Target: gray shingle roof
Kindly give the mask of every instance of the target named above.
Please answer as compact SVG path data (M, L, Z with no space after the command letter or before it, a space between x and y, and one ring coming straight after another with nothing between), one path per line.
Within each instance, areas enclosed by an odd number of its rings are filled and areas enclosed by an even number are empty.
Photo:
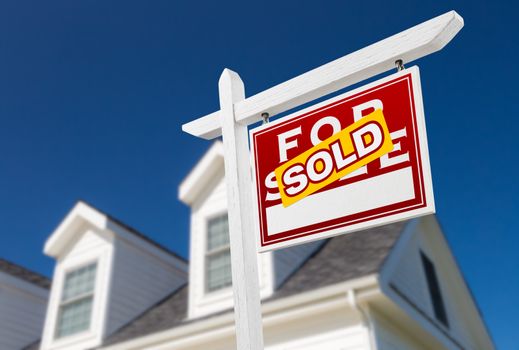
M51 283L49 279L42 275L27 269L21 266L0 258L0 271L8 274L45 289L49 289Z
M403 230L406 222L401 222L380 227L336 237L328 240L311 256L286 281L266 302L319 288L372 274L377 273ZM186 285L173 293L104 340L103 346L110 345L173 328L189 323L196 322L197 320L187 321L188 286ZM230 312L229 309L218 314Z

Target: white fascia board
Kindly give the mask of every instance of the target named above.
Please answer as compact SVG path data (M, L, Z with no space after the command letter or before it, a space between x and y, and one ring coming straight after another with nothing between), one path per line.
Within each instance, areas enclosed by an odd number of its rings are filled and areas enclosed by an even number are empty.
M326 287L265 303L262 307L263 321L263 326L270 326L313 314L317 311L332 310L342 305L349 306L347 295L348 291L353 290L370 291L370 293L358 293L359 298L369 298L381 295L372 291L378 290L378 274L373 274L363 277L347 281ZM194 321L186 325L148 335L109 346L99 348L105 350L128 350L160 345L167 342L169 347L171 342L181 341L190 336L200 339L200 334L204 333L203 342L209 342L208 334L213 334L219 337L228 336L235 333L233 312L229 312L222 315L199 321Z
M196 200L197 196L201 193L205 186L211 179L214 173L219 169L224 167L224 159L223 161L224 153L222 141L216 141L195 166L179 186L179 199L184 203L188 205L192 204Z
M98 211L82 202L78 202L47 240L44 247L44 253L49 256L57 258L73 237L79 225L85 221L97 228L103 231L107 226L108 218Z

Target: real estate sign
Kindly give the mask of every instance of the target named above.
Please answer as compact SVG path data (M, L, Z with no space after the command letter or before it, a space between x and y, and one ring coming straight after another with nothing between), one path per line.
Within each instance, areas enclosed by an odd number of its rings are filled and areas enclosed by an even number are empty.
M256 208L259 221L259 251L266 251L419 216L435 212L419 73L418 67L412 67L350 92L346 93L254 129L250 133Z

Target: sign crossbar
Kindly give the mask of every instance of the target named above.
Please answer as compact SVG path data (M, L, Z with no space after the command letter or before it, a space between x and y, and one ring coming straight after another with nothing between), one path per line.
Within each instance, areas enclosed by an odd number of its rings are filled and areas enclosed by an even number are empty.
M455 11L450 11L371 45L335 60L257 94L236 103L235 108L235 115L236 121L248 125L262 120L261 114L266 112L273 116L338 90L387 71L394 68L396 60L401 59L405 64L440 50L452 40L464 25L463 18ZM212 139L221 135L221 124L220 111L217 111L183 125L182 130L192 135L205 139Z

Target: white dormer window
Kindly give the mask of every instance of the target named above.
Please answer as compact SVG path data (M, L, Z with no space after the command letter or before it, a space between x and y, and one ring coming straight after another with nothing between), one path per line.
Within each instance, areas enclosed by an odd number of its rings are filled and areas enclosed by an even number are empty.
M90 326L94 293L95 279L97 267L97 263L93 263L88 265L71 271L66 274L59 310L59 316L56 331L56 338L60 338L76 334L88 330Z
M227 213L209 220L207 226L206 268L206 291L211 292L222 289L231 285L232 282L231 271L229 233L228 220Z

